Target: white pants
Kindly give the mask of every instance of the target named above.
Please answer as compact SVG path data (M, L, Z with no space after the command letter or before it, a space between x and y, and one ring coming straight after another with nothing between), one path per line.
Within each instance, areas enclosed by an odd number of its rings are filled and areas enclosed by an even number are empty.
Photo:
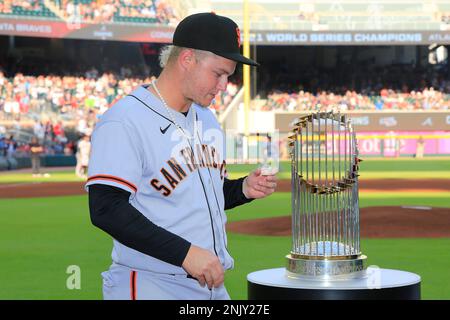
M212 288L210 291L207 286L202 287L196 279L188 278L184 275L176 275L156 273L147 271L133 269L113 263L108 271L102 272L103 282L103 298L106 300L230 300L227 290L223 285L218 288Z

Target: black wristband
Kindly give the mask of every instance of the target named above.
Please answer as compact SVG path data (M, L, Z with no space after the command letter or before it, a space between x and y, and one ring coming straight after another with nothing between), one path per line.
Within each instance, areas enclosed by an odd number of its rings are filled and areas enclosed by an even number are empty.
M225 178L224 181L223 189L225 201L225 210L231 209L237 206L253 201L255 199L249 199L244 195L242 187L244 180L247 177L243 177L238 179L232 180Z

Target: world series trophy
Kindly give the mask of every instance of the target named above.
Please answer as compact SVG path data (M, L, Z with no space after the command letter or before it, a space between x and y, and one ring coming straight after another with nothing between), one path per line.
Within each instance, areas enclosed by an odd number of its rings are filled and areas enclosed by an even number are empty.
M296 121L293 129L289 136L289 150L291 165L292 244L290 253L286 257L286 264L284 268L275 268L256 271L247 275L248 295L249 300L273 299L304 300L316 299L321 300L386 299L420 299L420 276L413 273L398 270L386 269L366 265L367 257L361 253L358 185L359 157L356 136L350 120L347 116L332 112L319 112L300 117Z
M366 256L362 255L360 249L359 209L358 196L358 164L361 160L358 157L357 141L350 120L344 115L329 112L311 114L300 118L296 124L292 134L289 138L289 150L291 161L292 215L292 251L287 257L287 276L292 277L307 277L318 280L327 279L335 279L359 276L364 276Z

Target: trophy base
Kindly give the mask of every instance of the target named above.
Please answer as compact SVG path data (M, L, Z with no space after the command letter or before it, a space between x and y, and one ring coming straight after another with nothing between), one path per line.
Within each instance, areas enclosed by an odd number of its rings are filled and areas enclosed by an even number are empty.
M278 268L255 271L247 275L247 290L249 300L420 300L421 279L419 275L404 271L379 268L375 266L369 266L367 269L367 277L348 279L344 281L311 281L300 278L294 278L286 277L286 268Z
M287 260L286 275L291 278L301 278L311 280L316 280L320 281L325 280L346 280L356 278L362 278L366 277L366 263L367 257L364 255L360 255L353 257L350 259L311 259L296 257L291 254L286 255Z

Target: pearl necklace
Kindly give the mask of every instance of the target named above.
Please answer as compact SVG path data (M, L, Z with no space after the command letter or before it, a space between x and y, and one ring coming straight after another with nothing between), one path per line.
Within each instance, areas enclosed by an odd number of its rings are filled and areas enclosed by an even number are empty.
M190 141L194 140L196 131L196 113L194 107L191 106L192 110L193 127L194 127L193 133L195 133L193 135L187 134L178 124L175 120L175 118L172 112L156 86L156 79L153 79L151 83L160 100L167 111L171 120L183 136Z

